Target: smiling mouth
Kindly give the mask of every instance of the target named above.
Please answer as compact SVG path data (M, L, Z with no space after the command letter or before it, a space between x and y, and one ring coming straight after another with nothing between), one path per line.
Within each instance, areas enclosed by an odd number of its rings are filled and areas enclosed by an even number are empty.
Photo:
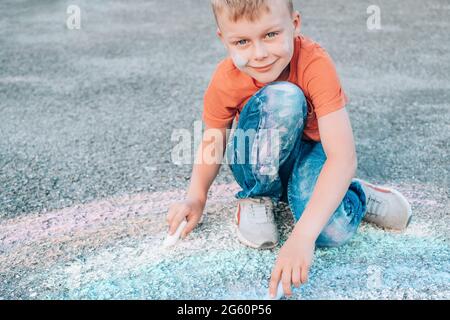
M262 67L250 67L258 71L266 71L270 69L275 63L277 61L274 61L274 62L266 66Z

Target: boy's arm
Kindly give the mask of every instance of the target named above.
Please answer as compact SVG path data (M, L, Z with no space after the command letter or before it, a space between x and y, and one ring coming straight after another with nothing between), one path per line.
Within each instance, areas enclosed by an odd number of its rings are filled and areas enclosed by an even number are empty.
M357 161L352 130L349 118L345 108L344 108L319 118L318 122L322 144L327 157L320 173L311 197L301 217L295 226L291 235L281 249L275 266L272 273L270 284L270 293L275 296L279 280L282 281L284 293L288 295L292 294L291 287L292 282L296 287L307 281L309 269L312 263L315 241L341 202L354 176L357 166Z
M227 128L213 129L206 127L202 140L197 150L192 172L190 185L187 191L187 195L186 200L174 203L170 207L167 217L167 221L169 225L169 234L173 235L184 219L188 221L181 234L181 237L184 238L193 230L200 220L206 203L208 190L218 173L221 165L229 132Z
M187 197L193 199L202 201L202 203L206 203L208 190L216 177L219 171L225 150L229 132L228 128L212 129L206 126L201 142L196 153L195 160L192 171L191 180L187 193ZM216 150L213 154L211 150ZM223 151L221 152L215 152L217 151Z
M357 159L353 135L350 120L347 111L343 108L318 119L319 130L323 147L327 158L320 173L310 200L301 217L294 229L294 236L304 238L308 238L312 241L315 241L335 211L342 201L355 174L357 167Z

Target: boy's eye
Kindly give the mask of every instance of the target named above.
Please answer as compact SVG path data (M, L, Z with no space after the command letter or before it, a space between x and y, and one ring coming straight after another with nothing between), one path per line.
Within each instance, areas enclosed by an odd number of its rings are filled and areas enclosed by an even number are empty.
M247 44L248 41L244 39L242 40L237 41L236 40L235 45L239 46L243 46ZM279 32L269 32L269 33L265 35L269 38L273 38L278 35Z
M275 36L279 33L276 32L270 32L266 35L270 38L276 37Z

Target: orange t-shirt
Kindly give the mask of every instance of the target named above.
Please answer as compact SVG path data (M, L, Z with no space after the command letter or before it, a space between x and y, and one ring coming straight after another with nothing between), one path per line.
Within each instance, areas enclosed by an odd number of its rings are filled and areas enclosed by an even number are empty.
M324 49L304 35L296 37L293 57L290 63L290 71L288 81L297 85L301 88L307 100L308 106L308 114L303 134L303 138L316 141L320 141L317 119L327 114L340 109L349 101L341 86L333 61ZM204 95L204 106L202 118L208 127L215 128L230 128L234 118L238 121L240 112L253 95L264 85L236 68L230 56L219 63Z

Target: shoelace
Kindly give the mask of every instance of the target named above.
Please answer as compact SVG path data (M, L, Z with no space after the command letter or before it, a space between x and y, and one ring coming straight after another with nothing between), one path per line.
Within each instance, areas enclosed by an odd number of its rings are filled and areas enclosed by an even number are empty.
M383 207L383 202L377 199L370 196L369 195L367 202L367 213L371 215L381 216L384 215L383 210L381 210L382 205Z
M268 213L267 215L268 209L268 204L264 202L264 205L258 204L251 204L251 208L250 213L253 219L258 222L268 222L269 220Z

